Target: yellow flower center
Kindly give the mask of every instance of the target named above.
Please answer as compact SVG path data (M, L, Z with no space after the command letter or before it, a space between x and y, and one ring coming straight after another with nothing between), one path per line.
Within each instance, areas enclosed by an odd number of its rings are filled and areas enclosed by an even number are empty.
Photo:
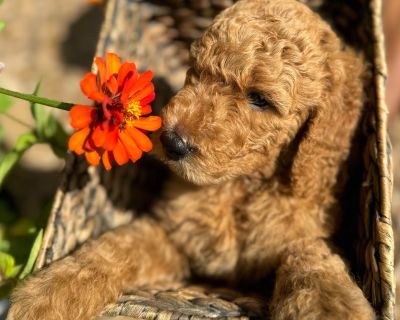
M127 104L124 114L124 119L126 123L126 125L131 126L132 126L132 122L140 117L141 113L141 108L142 108L139 101L132 101Z

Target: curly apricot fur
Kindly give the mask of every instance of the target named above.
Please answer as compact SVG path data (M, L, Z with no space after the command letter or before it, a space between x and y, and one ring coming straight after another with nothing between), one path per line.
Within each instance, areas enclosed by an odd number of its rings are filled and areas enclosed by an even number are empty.
M183 281L193 275L236 283L255 282L262 287L267 278L275 275L275 282L270 309L272 319L374 319L374 311L352 278L343 259L332 250L329 240L337 227L341 210L335 185L339 169L348 157L352 138L359 120L363 103L362 80L366 72L362 57L343 45L330 27L304 5L294 0L249 0L239 2L219 15L191 49L191 66L184 86L163 110L164 129L174 130L195 147L194 153L180 161L164 160L177 175L169 181L163 194L148 214L129 225L112 231L85 245L74 254L33 275L14 292L10 319L26 320L49 319L89 319L126 289L166 281ZM246 95L251 91L261 92L274 106L261 112L250 105Z

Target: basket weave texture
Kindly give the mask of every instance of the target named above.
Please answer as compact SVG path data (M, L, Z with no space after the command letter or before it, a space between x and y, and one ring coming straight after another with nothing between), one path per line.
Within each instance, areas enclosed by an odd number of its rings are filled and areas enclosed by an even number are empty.
M384 101L384 86L386 77L381 20L381 0L303 0L327 20L348 44L362 51L370 65L372 75L371 82L365 84L366 103L364 120L362 124L363 142L358 155L362 169L362 180L355 195L358 205L359 213L355 219L359 232L358 236L352 235L351 246L356 244L358 260L353 262L353 271L380 318L387 320L394 319L395 283L393 272L394 251L390 212L391 208L392 177L390 157L390 144L386 130L387 110ZM167 0L161 1L109 0L96 54L101 56L107 51L116 51L122 57L131 59L144 69L150 66L156 75L157 101L156 109L164 105L183 83L188 57L187 47L193 39L197 38L218 12L235 2L231 0ZM62 183L59 187L36 267L40 269L72 252L77 246L109 229L129 222L135 215L135 209L151 201L151 194L157 190L157 182L148 179L145 172L157 170L159 175L166 174L150 161L134 167L122 167L107 173L95 168L89 168L79 159L71 156L67 162ZM149 289L127 293L116 303L108 306L98 319L248 319L265 318L264 305L259 298L230 292L220 293L201 287ZM143 193L134 195L129 194L130 184L143 183Z
M235 320L266 319L264 300L260 297L243 296L239 293L231 290L223 289L209 289L203 286L187 286L189 287L174 289L150 289L131 292L127 293L123 296L114 304L107 306L97 320L115 320L115 317L123 317L143 319L190 319L194 320L207 319L228 319Z

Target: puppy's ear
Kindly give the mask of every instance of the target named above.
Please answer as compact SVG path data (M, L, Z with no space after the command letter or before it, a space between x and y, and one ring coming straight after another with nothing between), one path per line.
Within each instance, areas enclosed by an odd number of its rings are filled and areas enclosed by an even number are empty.
M301 197L324 197L331 192L337 181L339 169L348 156L350 150L352 137L359 120L363 103L362 78L364 71L363 61L351 51L342 52L328 68L330 76L325 79L327 84L320 100L312 110L295 154L293 160L290 180L293 193Z

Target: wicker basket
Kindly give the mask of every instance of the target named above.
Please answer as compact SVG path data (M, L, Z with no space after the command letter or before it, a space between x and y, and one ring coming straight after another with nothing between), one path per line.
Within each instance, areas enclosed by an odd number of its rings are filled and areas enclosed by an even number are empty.
M361 128L363 140L358 142L353 152L359 161L348 196L347 202L360 213L347 220L342 233L348 234L346 246L349 256L358 257L352 261L353 273L381 319L394 319L394 308L393 243L390 211L392 182L390 155L390 145L386 131L387 110L384 101L384 85L386 76L381 25L381 0L303 0L330 22L348 44L363 51L369 62L372 75L371 83L365 83L366 102L364 120ZM167 0L161 1L109 0L96 54L103 55L105 51L115 51L125 58L133 59L142 68L150 67L158 77L156 81L158 108L166 102L183 82L188 55L188 44L201 33L218 11L232 4L234 0ZM81 160L71 156L67 162L63 180L58 190L40 254L36 263L37 270L71 253L77 246L107 230L130 221L135 215L134 207L145 205L151 200L150 190L154 191L158 184L147 177L145 173L157 169L160 177L165 173L150 160L140 162L137 166L122 167L107 173L95 168L88 168ZM265 309L259 297L205 286L178 288L171 287L157 288L126 293L119 301L107 307L98 319L244 319L266 318ZM146 180L143 194L135 196L129 194L130 184ZM351 229L359 228L358 237Z

